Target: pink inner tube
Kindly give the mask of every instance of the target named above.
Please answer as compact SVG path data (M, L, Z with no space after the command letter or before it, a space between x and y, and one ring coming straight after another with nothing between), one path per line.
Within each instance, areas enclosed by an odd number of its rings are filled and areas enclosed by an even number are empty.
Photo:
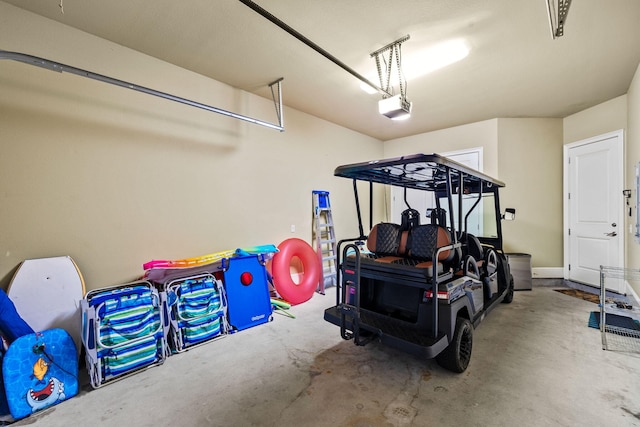
M279 251L274 256L272 260L272 270L274 285L278 293L288 302L294 305L302 303L310 299L317 288L320 277L320 263L317 255L311 246L303 240L296 238L291 238L282 242L278 247ZM294 257L298 257L303 265L302 281L298 284L293 281L290 271L291 262Z

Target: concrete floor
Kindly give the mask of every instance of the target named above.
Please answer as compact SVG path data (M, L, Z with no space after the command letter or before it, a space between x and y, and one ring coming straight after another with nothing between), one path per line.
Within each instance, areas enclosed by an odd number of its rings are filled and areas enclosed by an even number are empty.
M533 290L516 292L514 302L495 309L474 332L473 356L468 370L460 375L443 370L432 360L421 360L376 343L360 348L340 338L339 329L322 320L323 309L334 303L334 288L291 310L297 319L276 315L273 322L255 327L171 357L162 365L94 390L84 384L78 396L12 425L81 426L356 426L640 426L640 353L602 350L600 332L587 326L590 311L597 310L596 304L561 294L535 280Z

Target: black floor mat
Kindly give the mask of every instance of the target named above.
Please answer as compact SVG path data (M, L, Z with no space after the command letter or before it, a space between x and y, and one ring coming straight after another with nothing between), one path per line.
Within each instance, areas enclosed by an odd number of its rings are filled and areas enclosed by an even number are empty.
M636 321L629 317L612 314L606 314L606 325L615 327L622 328L634 331L640 331L640 324ZM589 318L588 326L593 328L600 329L600 312L592 311Z

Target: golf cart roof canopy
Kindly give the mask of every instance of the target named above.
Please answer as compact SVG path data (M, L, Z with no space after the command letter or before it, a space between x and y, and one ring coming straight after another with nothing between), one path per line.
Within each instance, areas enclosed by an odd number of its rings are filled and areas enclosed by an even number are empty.
M465 192L489 192L494 191L499 187L505 187L504 183L459 163L437 154L416 154L400 157L339 166L333 175L352 179L421 190L441 192L446 191L447 174L449 171L455 188L459 187L458 182L462 175Z

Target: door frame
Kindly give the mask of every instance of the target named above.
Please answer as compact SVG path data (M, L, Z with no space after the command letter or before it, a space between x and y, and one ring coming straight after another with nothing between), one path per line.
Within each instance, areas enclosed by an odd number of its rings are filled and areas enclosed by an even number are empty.
M622 268L625 264L625 241L626 233L624 229L624 223L623 195L625 170L624 155L624 131L622 129L570 143L563 146L563 244L564 247L563 260L564 279L569 281L570 243L568 231L570 223L568 202L569 184L569 153L571 149L584 145L597 143L607 139L615 138L618 145L618 157L617 161L620 168L620 172L618 176L613 178L612 182L614 187L610 190L619 196L617 197L620 208L618 215L618 224L623 225L620 229L618 245L618 265Z

